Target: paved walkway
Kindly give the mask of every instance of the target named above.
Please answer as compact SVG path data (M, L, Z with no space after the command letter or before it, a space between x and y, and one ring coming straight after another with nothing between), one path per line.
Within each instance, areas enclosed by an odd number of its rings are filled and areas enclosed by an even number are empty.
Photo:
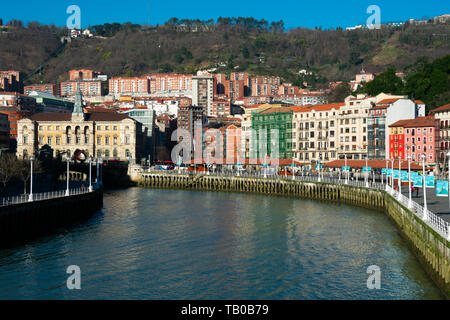
M426 193L428 210L436 214L443 219L448 222L450 222L450 214L449 197L436 197L436 188L427 188ZM423 198L423 188L419 188L419 193L417 198L414 191L412 195L412 200L423 206L424 203ZM402 186L402 194L409 198L408 186Z

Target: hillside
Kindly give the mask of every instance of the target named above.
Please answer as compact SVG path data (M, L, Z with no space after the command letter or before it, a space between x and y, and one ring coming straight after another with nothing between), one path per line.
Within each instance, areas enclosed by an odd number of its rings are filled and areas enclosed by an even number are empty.
M128 75L139 75L155 72L175 72L192 73L199 69L217 67L217 72L248 71L253 74L279 75L286 81L301 83L304 79L298 77L298 70L306 69L314 72L314 76L306 79L313 86L324 86L328 81L349 80L363 67L368 72L381 72L391 67L401 70L415 62L419 56L427 56L432 60L450 53L450 24L404 25L400 27L384 27L380 30L328 30L297 28L285 32L282 22L270 24L250 18L240 18L228 21L223 20L201 22L202 28L192 28L188 21L171 20L164 25L155 27L126 24L122 25L117 24L92 27L95 37L75 39L66 45L58 55L50 56L61 46L59 37L68 31L52 26L39 26L36 22L27 28L19 27L0 34L0 69L18 69L28 74L43 65L43 71L28 79L26 83L53 82L67 79L69 68L89 68L101 71L111 76Z

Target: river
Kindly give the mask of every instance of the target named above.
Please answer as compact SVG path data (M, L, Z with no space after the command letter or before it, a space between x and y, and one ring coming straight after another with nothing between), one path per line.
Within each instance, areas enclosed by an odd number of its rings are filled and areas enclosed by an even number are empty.
M383 213L339 204L263 195L131 188L105 193L104 208L86 222L67 230L62 229L48 236L0 250L0 299L443 299L441 293L425 273L400 236L393 224ZM69 290L65 283L70 275L65 272L69 265L78 265L81 271L81 290ZM367 267L377 265L381 271L381 289L367 289Z

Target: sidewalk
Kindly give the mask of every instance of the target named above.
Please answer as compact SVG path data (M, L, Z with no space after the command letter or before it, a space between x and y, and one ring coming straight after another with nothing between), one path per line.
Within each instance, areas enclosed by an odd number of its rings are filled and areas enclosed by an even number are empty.
M436 197L436 188L427 188L426 193L428 210L429 210L448 222L450 222L450 216L449 197ZM412 200L423 206L424 203L423 198L423 188L419 188L419 193L417 198L415 195L415 191L412 195ZM402 186L402 194L409 198L408 186Z

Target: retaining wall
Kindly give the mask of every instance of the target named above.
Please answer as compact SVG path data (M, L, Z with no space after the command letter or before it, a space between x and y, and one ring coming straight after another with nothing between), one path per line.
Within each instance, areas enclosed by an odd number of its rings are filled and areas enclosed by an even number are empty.
M100 189L93 192L65 197L29 202L0 207L0 246L5 246L15 241L29 239L39 235L43 234L56 228L71 224L89 218L93 213L101 208L103 204L103 190Z

